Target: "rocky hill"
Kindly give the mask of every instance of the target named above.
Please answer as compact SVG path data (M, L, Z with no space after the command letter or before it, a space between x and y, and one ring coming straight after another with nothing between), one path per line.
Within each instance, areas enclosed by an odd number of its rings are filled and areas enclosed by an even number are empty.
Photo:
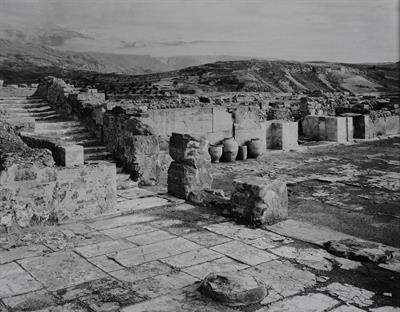
M330 91L349 91L355 93L384 92L399 92L399 63L383 64L348 64L317 62L311 63L290 62L284 61L244 60L242 61L219 62L186 68L178 71L137 76L92 74L86 73L75 77L75 81L83 85L91 84L110 93L118 93L122 95L133 94L154 94L160 91L167 91L180 93L223 92L305 92L317 90Z

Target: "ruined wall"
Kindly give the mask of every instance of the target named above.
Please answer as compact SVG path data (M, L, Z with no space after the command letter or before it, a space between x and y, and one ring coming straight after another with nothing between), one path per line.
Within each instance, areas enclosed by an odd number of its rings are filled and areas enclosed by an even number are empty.
M400 116L398 115L379 117L367 115L361 115L353 117L354 129L354 137L356 138L367 139L376 137L380 135L391 135L400 134Z
M91 165L68 167L58 167L54 165L54 161L50 151L46 149L34 149L26 145L9 125L0 122L0 226L10 227L16 225L24 227L37 222L56 221L85 218L101 214L114 208L116 201L116 170L114 164L106 163L100 163Z

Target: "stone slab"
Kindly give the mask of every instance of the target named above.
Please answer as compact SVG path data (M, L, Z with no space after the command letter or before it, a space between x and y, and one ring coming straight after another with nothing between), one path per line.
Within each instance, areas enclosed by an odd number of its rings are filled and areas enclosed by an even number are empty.
M256 277L265 283L269 292L266 298L262 302L262 304L268 304L282 299L286 297L295 295L301 292L306 288L314 286L316 283L316 276L311 272L297 268L294 265L287 261L282 261L274 260L243 270L246 272Z
M157 197L147 197L145 198L138 198L127 200L117 203L116 207L116 211L120 212L127 213L143 210L148 209L164 206L171 204L168 200L163 198Z
M126 267L131 267L139 264L156 260L160 259L201 248L201 246L189 241L179 237L179 238L172 239L165 241L143 246L133 248L123 251L118 252L117 254L112 256L117 262Z
M111 272L123 269L124 268L112 259L104 255L100 255L100 256L93 257L87 260L102 270L106 272Z
M40 309L48 307L57 304L57 300L52 294L48 292L43 290L39 290L25 294L3 299L3 301L7 308L11 309L13 311L32 311L32 310L36 311Z
M123 250L135 247L136 245L126 241L122 240L111 240L113 241L108 241L81 247L75 248L74 250L83 256L87 258L93 257Z
M161 261L173 267L181 269L187 267L199 264L217 259L223 257L223 255L208 249L204 248L205 249L200 249L188 252L170 257L163 259Z
M102 271L81 257L74 253L69 251L62 251L39 257L37 257L20 260L17 262L45 286L53 290L57 290L88 281L104 277L106 275Z
M183 272L176 272L170 274L164 275L160 275L146 279L134 282L130 285L131 289L138 293L139 295L152 298L159 296L161 294L165 294L179 289L187 286L193 284L198 281L196 278Z
M343 305L341 306L336 308L330 311L333 312L364 312L364 310L362 310L353 306L349 305ZM390 311L385 311L388 312Z
M132 242L137 245L147 245L163 241L170 239L176 238L176 236L169 233L165 231L159 230L158 230L150 232L144 234L131 236L126 238L128 241Z
M139 224L134 224L130 225L119 227L104 230L100 231L102 233L114 239L116 239L147 233L154 231L158 230L157 229L147 225Z
M211 248L213 250L223 254L229 257L249 265L257 265L261 263L273 260L277 258L276 256L270 253L245 244L237 241L230 242L215 246Z
M223 257L211 261L200 264L187 267L182 269L182 271L187 273L197 278L202 279L208 274L213 272L217 273L232 272L244 269L250 267L243 263L234 260L227 257Z
M320 291L325 291L337 298L348 304L355 304L361 307L367 307L373 304L375 302L371 299L376 293L351 285L347 284L341 284L336 282L331 284L330 284L325 287L317 289Z
M338 301L325 295L321 294L309 294L302 296L296 296L292 298L281 301L273 304L268 307L257 310L256 312L283 312L281 311L290 312L298 312L302 311L307 312L323 312L328 310L332 308L339 303Z
M0 264L2 264L25 258L33 257L43 255L52 251L48 248L42 245L28 245L30 246L25 246L11 249L6 251L0 251Z
M208 247L218 245L232 240L230 238L207 231L197 231L183 236L183 238L187 239L203 246Z
M299 221L291 220L285 220L274 225L266 226L266 229L281 235L308 242L322 246L326 241L350 238L354 238L356 237L332 230L326 227L319 226L313 225L309 223Z
M136 215L123 216L119 217L100 220L92 223L87 224L94 229L98 230L102 230L125 226L127 225L146 222L152 221L157 218L152 216L144 215L138 215L134 214Z
M37 281L27 272L21 268L18 264L14 263L9 263L7 264L0 265L0 298L4 298L21 294L40 289L42 288L42 285Z
M158 275L167 274L171 273L173 269L169 266L159 261L153 261L145 263L135 266L131 267L128 269L122 269L117 271L111 272L111 275L117 279L126 282L133 282L141 280Z

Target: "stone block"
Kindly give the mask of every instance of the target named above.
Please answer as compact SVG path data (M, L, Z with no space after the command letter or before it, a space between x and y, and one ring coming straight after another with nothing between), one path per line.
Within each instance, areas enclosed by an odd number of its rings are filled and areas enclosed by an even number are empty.
M370 136L370 117L367 115L360 115L358 116L354 116L353 118L354 138L365 139L369 138Z
M187 199L191 193L195 193L200 191L211 187L212 179L210 172L211 163L198 168L185 164L179 163L175 161L171 163L168 172L168 192L175 196L179 198Z
M69 167L78 165L82 165L84 162L84 150L83 146L73 144L69 145L58 146L55 151L59 154L55 158L59 159L61 167L62 166Z
M247 223L253 225L273 224L288 217L288 199L286 183L278 180L274 181L270 181L257 178L234 179L233 185L234 189L231 198L231 212L233 216L243 220Z
M234 137L237 142L239 146L243 145L247 145L245 144L252 139L256 138L260 139L263 145L263 150L266 150L267 144L266 140L267 124L269 122L262 122L258 124L253 125L255 126L254 127L248 128L243 128L239 125L238 124L234 124Z
M169 146L169 152L171 157L177 162L191 166L197 168L199 168L205 165L211 161L210 156L208 152L208 141L203 138L195 138L187 134L173 133L170 139Z
M385 118L386 122L386 135L392 135L399 134L400 132L400 116L396 115L392 116L389 116Z
M317 116L306 116L302 122L301 125L302 129L302 133L305 137L310 138L318 138L319 136L319 117Z
M232 132L233 127L233 123L232 114L228 112L225 108L213 107L212 112L213 116L212 129L209 129L213 132Z
M286 150L298 147L298 122L278 121L268 121L267 132L267 148L274 149L279 149Z
M336 117L324 116L325 122L325 133L320 133L320 134L324 139L328 141L343 142L347 141L347 117Z

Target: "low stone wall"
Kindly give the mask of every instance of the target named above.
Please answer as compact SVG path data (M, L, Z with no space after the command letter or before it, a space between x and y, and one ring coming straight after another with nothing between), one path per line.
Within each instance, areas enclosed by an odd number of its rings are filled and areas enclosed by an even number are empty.
M302 134L306 137L321 140L327 141L344 142L349 141L353 139L353 117L343 117L321 116L306 116L302 122Z
M0 122L0 226L11 227L16 225L24 227L34 223L52 221L52 222L86 218L102 214L113 209L116 204L116 171L115 164L109 163L102 163L69 167L58 167L54 165L54 160L50 150L32 148L25 144L9 124Z
M368 115L362 115L353 117L354 129L354 137L357 138L366 139L373 138L379 135L391 135L400 134L400 116L398 115L388 116L384 117L372 118Z

